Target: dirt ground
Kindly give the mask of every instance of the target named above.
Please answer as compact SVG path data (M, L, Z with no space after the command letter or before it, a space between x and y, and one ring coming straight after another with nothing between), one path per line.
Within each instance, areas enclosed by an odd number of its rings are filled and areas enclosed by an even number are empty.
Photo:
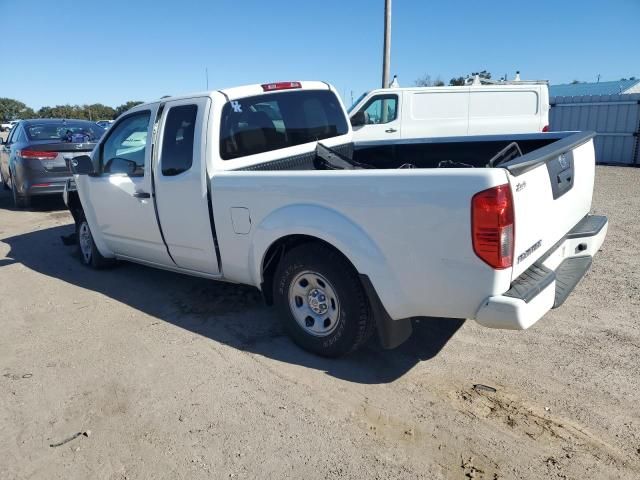
M210 479L214 478L369 479L550 479L640 479L640 256L638 252L640 197L640 169L598 167L594 211L610 217L609 235L591 270L562 308L553 311L527 332L486 330L472 321L444 320L420 321L408 343L393 351L382 351L374 342L353 356L335 362L302 352L283 335L278 319L253 289L190 278L127 263L101 273L82 267L73 247L63 246L60 237L72 232L70 218L60 202L38 202L31 211L13 211L7 191L0 195L0 479ZM49 446L90 429L90 436L82 435L58 447ZM474 384L493 386L497 391L475 390Z

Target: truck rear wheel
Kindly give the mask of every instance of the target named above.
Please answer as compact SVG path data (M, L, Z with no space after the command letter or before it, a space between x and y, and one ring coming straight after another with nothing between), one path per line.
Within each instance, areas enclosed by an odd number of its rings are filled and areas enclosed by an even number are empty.
M373 320L366 295L355 270L338 252L322 244L314 243L295 247L284 256L277 269L274 281L274 300L281 312L285 328L296 344L304 349L325 357L340 357L355 350L368 340L373 330Z
M103 257L96 246L91 233L89 225L83 213L81 213L76 227L77 231L78 243L77 241L81 262L85 265L95 269L101 269L106 268L115 264L115 260Z

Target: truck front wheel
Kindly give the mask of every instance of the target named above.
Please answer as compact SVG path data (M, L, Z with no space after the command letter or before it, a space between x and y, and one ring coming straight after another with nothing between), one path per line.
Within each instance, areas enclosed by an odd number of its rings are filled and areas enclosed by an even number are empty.
M281 312L285 328L296 344L307 350L322 356L331 357L339 357L355 350L368 340L373 330L373 320L366 295L355 270L338 252L322 244L312 243L298 246L288 252L281 261L275 274L274 289L274 300Z
M97 269L101 269L111 266L115 263L115 260L103 257L97 248L93 239L88 222L83 214L80 214L77 226L78 247L81 261L84 265Z

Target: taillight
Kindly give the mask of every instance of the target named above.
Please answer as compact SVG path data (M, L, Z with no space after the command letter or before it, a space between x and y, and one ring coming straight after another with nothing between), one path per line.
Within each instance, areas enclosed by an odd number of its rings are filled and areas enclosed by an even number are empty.
M514 214L513 201L510 186L505 184L477 193L472 200L472 234L474 253L494 269L501 269L511 267L513 262L514 236Z
M542 129L542 132L549 132L549 125L545 125Z
M55 159L59 153L55 152L39 151L32 150L22 150L18 152L18 156L25 159L31 159L46 160Z
M284 90L291 89L297 89L302 87L300 82L275 82L277 83L262 84L263 91L267 92L268 91Z

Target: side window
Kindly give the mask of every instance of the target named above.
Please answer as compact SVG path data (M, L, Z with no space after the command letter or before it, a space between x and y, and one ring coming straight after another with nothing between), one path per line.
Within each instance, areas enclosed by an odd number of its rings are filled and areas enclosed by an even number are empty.
M16 134L17 130L19 130L19 128L16 124L11 130L9 135L7 139L7 144L15 143L17 135Z
M27 141L26 135L24 129L21 125L19 128L19 131L17 132L15 141L18 142L22 143Z
M365 124L383 124L393 122L397 117L397 109L398 99L397 95L385 95L372 98L363 108L365 116Z
M175 176L188 170L192 167L193 157L195 127L197 112L197 105L185 105L170 108L165 124L161 156L161 167L163 176Z
M100 163L102 173L107 174L124 173L133 176L144 176L145 157L148 129L151 115L149 110L129 115L109 131L109 135L102 147Z

